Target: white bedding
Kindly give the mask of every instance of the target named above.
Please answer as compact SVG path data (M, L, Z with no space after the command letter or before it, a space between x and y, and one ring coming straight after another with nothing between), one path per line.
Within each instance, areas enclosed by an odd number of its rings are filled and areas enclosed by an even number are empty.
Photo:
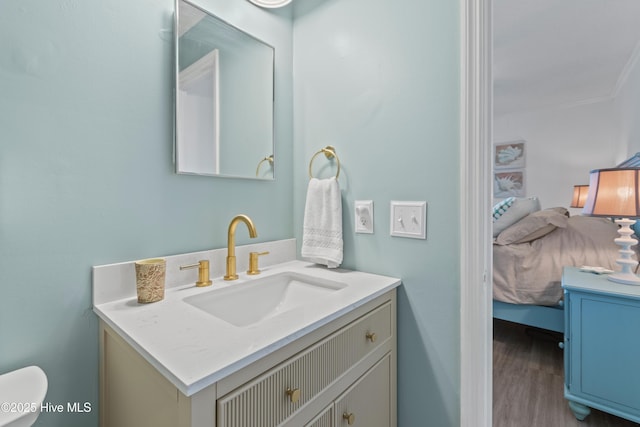
M569 217L565 228L558 228L542 237L527 243L504 245L493 244L493 295L496 300L517 304L555 305L562 299L561 279L563 266L580 266L584 265L605 267L616 271L621 268L615 263L620 247L613 242L617 235L618 226L608 219L582 216Z

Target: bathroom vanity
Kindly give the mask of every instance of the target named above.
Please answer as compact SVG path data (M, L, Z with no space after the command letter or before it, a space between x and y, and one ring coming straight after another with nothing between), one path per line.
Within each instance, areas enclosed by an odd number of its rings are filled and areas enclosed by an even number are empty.
M331 270L299 261L293 261L264 268L260 278L243 276L237 281L226 284L215 278L210 290L187 285L168 289L164 301L143 306L130 297L93 305L100 318L100 426L179 426L249 427L254 426L348 426L387 427L396 425L396 289L400 279L338 269ZM298 285L336 286L325 295L312 296L313 302L307 304L302 297L294 302L282 302L288 309L247 323L241 318L226 318L213 315L204 308L185 301L200 300L214 296L233 305L227 294L268 288L287 277ZM260 309L253 306L248 293L244 293L248 310L255 313Z

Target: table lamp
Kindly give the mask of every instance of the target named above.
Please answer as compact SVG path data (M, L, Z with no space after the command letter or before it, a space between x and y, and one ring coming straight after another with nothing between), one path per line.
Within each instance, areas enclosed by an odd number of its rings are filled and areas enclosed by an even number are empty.
M570 207L573 208L583 208L585 204L587 197L589 186L588 184L586 185L574 185L574 189L572 201Z
M632 285L640 285L640 278L632 271L639 262L631 257L636 253L630 248L638 243L636 239L630 236L635 232L629 227L636 222L635 218L640 217L640 198L639 190L640 168L614 168L594 170L590 171L590 180L588 196L583 209L583 214L591 216L619 218L614 221L620 226L618 232L620 237L613 240L621 247L620 257L615 261L622 267L622 271L607 276L610 281Z

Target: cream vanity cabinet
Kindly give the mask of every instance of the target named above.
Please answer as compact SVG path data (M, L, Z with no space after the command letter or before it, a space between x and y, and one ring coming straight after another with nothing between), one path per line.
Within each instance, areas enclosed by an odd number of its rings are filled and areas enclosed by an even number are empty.
M101 321L100 418L102 427L153 426L181 427L192 426L231 427L306 426L313 427L346 426L387 427L396 425L396 296L392 290L345 314L188 397L183 394L114 331Z

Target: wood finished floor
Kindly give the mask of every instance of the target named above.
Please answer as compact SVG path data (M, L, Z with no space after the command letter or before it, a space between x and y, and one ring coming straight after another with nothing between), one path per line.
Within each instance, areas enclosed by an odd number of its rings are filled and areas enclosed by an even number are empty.
M493 360L493 427L631 427L640 425L630 421L593 409L588 417L582 423L576 419L563 396L563 351L557 346L561 339L561 334L528 328L521 325L494 319Z

